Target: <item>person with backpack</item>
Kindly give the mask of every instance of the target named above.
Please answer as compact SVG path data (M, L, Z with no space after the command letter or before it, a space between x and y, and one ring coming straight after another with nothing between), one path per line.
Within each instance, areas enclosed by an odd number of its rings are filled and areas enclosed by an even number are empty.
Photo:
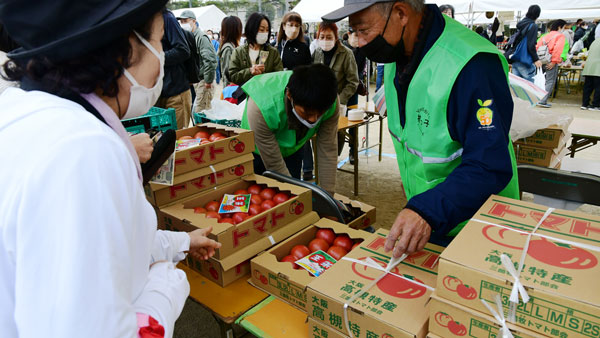
M537 5L530 6L524 19L517 23L517 32L518 36L513 44L513 50L509 49L508 53L507 59L512 62L512 73L533 83L533 78L536 72L536 69L542 67L542 63L538 59L536 51L536 44L538 27L534 21L540 16L541 8ZM522 58L518 59L514 58L518 54L519 44L523 43L522 48L526 48ZM513 58L508 57L512 55Z
M235 16L228 16L223 19L221 25L221 36L220 47L218 53L219 59L221 60L220 64L220 68L223 80L223 89L233 83L229 79L229 65L232 53L240 45L240 41L242 34L242 23L239 17Z
M551 31L541 37L537 43L536 47L538 58L542 63L546 78L545 89L547 93L542 100L537 103L537 106L545 108L550 108L551 104L547 102L553 91L559 71L559 64L565 60L568 52L568 45L566 45L566 38L562 32L566 24L565 20L559 19L551 23Z

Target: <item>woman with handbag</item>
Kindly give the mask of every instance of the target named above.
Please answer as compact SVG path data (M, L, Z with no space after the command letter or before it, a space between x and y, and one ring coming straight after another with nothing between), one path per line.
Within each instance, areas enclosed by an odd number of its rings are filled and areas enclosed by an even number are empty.
M513 51L510 51L507 59L512 62L512 73L529 81L532 82L537 68L541 68L542 65L538 58L536 50L536 46L538 27L534 21L540 16L541 10L538 5L532 5L529 8L525 18L516 24L519 35L519 40Z

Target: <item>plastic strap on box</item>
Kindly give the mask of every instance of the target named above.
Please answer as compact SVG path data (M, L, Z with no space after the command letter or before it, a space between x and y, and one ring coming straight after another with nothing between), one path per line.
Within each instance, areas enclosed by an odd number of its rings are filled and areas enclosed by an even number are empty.
M496 306L498 311L495 311L484 299L480 299L484 305L490 312L501 326L500 331L500 337L505 338L514 338L511 332L506 323L506 320L504 316L502 304L501 299L499 294L496 294L495 300Z
M215 185L213 189L216 190L218 186L218 182L217 181L218 177L217 173L215 169L212 165L209 165L209 167L212 171L213 173L214 181Z
M276 243L276 242L272 235L269 235L268 238L271 244L271 245L275 245Z

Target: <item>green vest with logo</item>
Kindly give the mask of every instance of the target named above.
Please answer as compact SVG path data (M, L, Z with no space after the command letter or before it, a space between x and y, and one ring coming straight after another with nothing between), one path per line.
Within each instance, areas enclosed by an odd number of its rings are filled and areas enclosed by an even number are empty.
M446 24L442 34L423 58L408 88L405 112L405 125L403 129L400 122L397 90L394 84L396 73L396 63L386 64L384 74L386 102L388 113L388 124L397 156L399 168L407 199L433 188L444 181L461 162L463 149L462 145L451 138L447 121L447 107L450 94L456 79L463 68L477 53L496 53L501 60L508 79L508 66L506 60L492 44L476 35L456 21L444 16ZM519 199L519 194L516 161L512 144L509 139L508 145L513 171L513 177L505 188L498 195ZM476 112L471 112L480 122L482 128L492 125L493 113L488 107L492 102L488 98L481 98L480 102L481 108ZM450 231L449 236L456 236L467 221L467 219Z
M287 157L298 151L311 138L316 134L321 124L335 114L336 102L325 112L323 117L315 127L308 130L306 134L301 140L297 141L296 131L288 128L288 114L285 107L286 101L286 95L285 90L293 71L281 71L255 76L241 87L247 95L252 98L260 110L268 127L274 134L278 142L283 158ZM247 103L242 118L241 128L250 129L247 113ZM258 148L255 148L255 153L259 154Z

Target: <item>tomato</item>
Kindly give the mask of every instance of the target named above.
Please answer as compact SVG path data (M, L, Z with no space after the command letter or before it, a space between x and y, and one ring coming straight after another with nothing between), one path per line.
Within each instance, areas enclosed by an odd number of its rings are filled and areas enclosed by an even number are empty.
M203 139L200 144L201 145L207 144L212 142L206 139Z
M461 284L458 286L456 291L459 296L464 299L471 300L476 298L477 296L477 291L473 288L467 285Z
M212 142L214 142L225 139L227 138L224 136L217 136L219 137L215 137Z
M347 251L351 250L354 243L353 242L348 236L349 235L341 235L336 237L333 243L334 246L338 246L343 248Z
M227 137L220 132L215 132L211 134L208 139L209 139L209 141L213 142L217 140L217 138L221 138L222 139Z
M194 213L199 213L197 214L206 213L207 210L203 207L195 207L194 209Z
M227 223L234 224L234 220L231 218L227 217L225 218L220 218L222 219L218 220L218 223Z
M269 199L265 200L264 200L261 205L261 210L264 211L265 211L272 208L276 206L275 202Z
M353 250L360 245L360 243L356 243L352 246L351 250Z
M255 204L251 204L249 207L249 214L252 216L256 215L261 213L262 211L261 205Z
M213 218L219 220L221 219L221 216L218 212L214 211L207 211L205 215L206 218Z
M290 195L286 193L281 192L276 194L275 194L272 199L278 205L290 199Z
M325 240L329 245L332 245L336 237L335 233L330 229L319 229L316 234L315 238L321 238Z
M262 187L261 186L257 184L253 184L247 188L247 190L250 194L254 194L259 195L262 189Z
M193 138L190 136L183 136L178 139L179 140L189 140Z
M310 254L311 252L309 249L309 248L304 245L296 245L291 249L290 254L296 258L298 260Z
M280 262L288 262L292 264L294 269L299 269L300 267L294 262L297 260L294 256L290 255L286 255L288 256L283 257Z
M315 238L310 242L308 248L309 246L310 251L313 252L320 250L327 252L330 246L329 245L324 239L319 238Z
M272 200L276 193L274 189L270 188L264 188L260 193L260 197L264 199L262 200Z
M209 211L218 211L220 206L220 203L214 200L209 202L205 205L206 210Z
M239 189L234 192L234 195L247 195L248 193L248 191L244 189Z
M347 254L347 250L339 246L334 246L336 245L332 246L328 249L327 254L328 254L333 257L336 261L341 259L341 258Z
M258 205L262 204L263 200L258 194L252 194L251 199L251 204L256 204Z
M211 136L210 135L208 132L204 131L198 131L194 136L195 139L207 139Z
M247 213L237 212L239 213L235 213L232 218L234 222L234 224L238 224L241 223L250 217Z

